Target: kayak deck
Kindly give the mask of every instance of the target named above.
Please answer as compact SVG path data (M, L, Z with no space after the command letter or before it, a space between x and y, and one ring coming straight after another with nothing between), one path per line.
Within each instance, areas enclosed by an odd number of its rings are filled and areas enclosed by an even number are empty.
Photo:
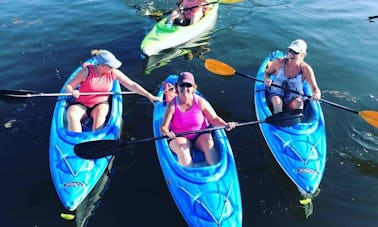
M206 11L205 16L201 20L194 24L186 26L174 25L172 27L168 28L166 24L168 17L163 18L162 20L155 24L151 30L144 38L141 43L141 49L144 54L148 56L156 55L160 53L161 51L175 47L205 34L215 25L217 17L218 4L213 4L212 8Z
M189 226L241 226L242 222L242 205L239 182L235 163L230 145L228 139L224 130L216 130L213 135L216 144L215 145L220 155L220 161L214 165L208 166L201 151L192 151L195 155L193 161L195 162L194 167L184 167L179 164L176 156L170 149L167 140L165 139L155 141L156 148L162 171L171 194L179 210ZM160 136L160 129L165 109L165 103L155 104L153 119L153 130L155 136ZM170 75L166 81L175 84L177 80L177 75ZM159 92L158 96L163 97L163 86Z
M49 151L49 158L50 170L53 182L58 195L64 207L70 211L74 211L92 190L106 169L111 158L110 156L98 159L90 160L83 159L75 155L73 149L76 144L88 141L110 139L118 139L121 133L122 119L121 115L122 111L122 95L113 95L111 98L111 106L106 125L101 129L92 132L90 122L87 126L83 126L83 133L72 132L67 129L66 110L70 98L64 97L58 98L54 111L51 125ZM115 80L112 91L117 92L121 92L119 82ZM67 81L69 81L81 68L80 66L70 77ZM93 64L93 58L87 62ZM64 92L64 85L61 92Z
M321 107L319 102L314 102L310 100L306 100L304 110L304 120L296 125L289 127L278 127L268 124L260 124L259 126L266 142L270 150L280 166L297 187L301 194L309 196L315 193L319 186L324 172L326 159L326 136L324 119ZM263 83L256 82L254 87L255 97L255 107L257 119L262 120L271 115L271 110L266 99L267 89ZM284 57L283 52L276 51L266 58L262 64L257 74L257 79L263 80L264 71L268 62L277 58ZM311 95L311 91L308 84L305 82L303 88L305 94Z

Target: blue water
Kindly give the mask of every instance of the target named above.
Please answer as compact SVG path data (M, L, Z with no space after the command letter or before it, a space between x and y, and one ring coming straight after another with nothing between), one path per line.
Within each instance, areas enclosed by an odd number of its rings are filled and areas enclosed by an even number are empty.
M308 55L305 59L313 68L324 99L349 107L355 110L378 110L378 102L376 62L378 58L378 19L367 20L369 16L378 16L378 6L375 1L277 0L244 1L236 4L221 4L217 23L207 46L211 50L199 57L196 51L192 60L181 56L145 75L144 61L141 57L140 42L156 21L146 15L153 10L168 11L174 5L174 1L113 1L89 0L83 1L11 0L0 0L0 77L1 89L28 89L46 93L59 91L65 80L82 61L88 58L91 49L100 48L110 50L124 62L121 70L148 89L154 90L167 75L185 70L195 72L200 90L225 120L248 121L255 120L252 98L253 81L239 77L223 78L208 72L203 66L203 58L213 58L223 61L242 73L255 76L261 61L273 50L284 50L292 39L303 38L308 42ZM376 226L378 181L378 144L377 129L368 124L358 115L324 104L323 109L326 121L328 157L320 194L313 200L313 212L307 219L303 217L303 209L299 208L295 192L277 167L261 137L258 127L250 126L238 128L228 133L238 167L239 177L243 200L243 226ZM2 178L0 216L0 226L73 226L73 222L63 220L58 216L63 209L57 196L50 177L48 162L49 129L55 98L32 98L16 104L0 102L1 168ZM93 216L89 219L88 226L186 226L170 196L162 176L153 142L133 146L115 159L109 184ZM128 95L125 102L125 125L123 139L152 137L152 106L146 99Z

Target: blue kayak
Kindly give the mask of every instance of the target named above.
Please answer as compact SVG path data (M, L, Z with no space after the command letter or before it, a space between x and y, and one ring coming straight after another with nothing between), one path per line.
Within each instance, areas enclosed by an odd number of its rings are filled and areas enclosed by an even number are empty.
M112 95L110 99L111 101L111 109L109 113L106 125L101 130L91 131L91 121L88 119L83 125L83 133L71 132L67 128L67 121L66 116L67 104L72 97L59 97L56 103L51 124L49 151L49 160L51 176L57 193L64 207L70 211L74 211L93 189L106 169L111 159L111 156L92 160L83 159L75 155L73 148L76 144L88 141L111 139L117 140L120 136L122 123L122 95ZM80 66L70 76L62 88L61 93L65 92L64 88L67 82L79 72L82 67ZM120 86L118 81L114 81L113 92L121 92ZM95 60L92 58L87 61L88 64L96 64Z
M263 136L270 150L278 163L287 175L298 188L301 194L308 198L315 193L319 186L324 172L326 160L326 134L324 118L320 104L318 101L305 100L304 111L303 109L304 118L302 122L290 127L279 127L269 124L259 124ZM254 98L256 115L258 120L263 120L272 115L271 109L268 106L266 97L267 91L267 87L261 82L256 82L254 88ZM263 62L258 70L257 77L258 80L264 80L264 72L268 62L286 56L280 51L274 51ZM311 96L312 92L307 82L305 82L303 88L304 93Z
M166 139L158 140L155 141L156 148L161 168L168 187L173 198L179 210L189 226L204 226L208 227L213 226L242 226L242 204L239 183L236 166L231 148L228 139L224 130L216 130L213 135L217 149L220 154L221 160L213 166L207 166L203 153L199 151L192 151L194 167L184 167L178 163L176 156L170 149ZM161 136L160 129L164 114L165 108L165 103L155 103L153 115L153 128L154 136ZM175 84L178 78L177 75L171 75L166 79L165 83ZM159 91L158 96L163 98L164 92L164 84Z

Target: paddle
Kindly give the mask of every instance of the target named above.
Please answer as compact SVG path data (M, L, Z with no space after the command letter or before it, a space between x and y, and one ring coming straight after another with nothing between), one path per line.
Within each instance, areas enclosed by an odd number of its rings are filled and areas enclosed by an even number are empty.
M75 145L74 150L75 154L80 157L86 159L93 159L105 157L110 155L114 155L122 153L126 150L125 147L133 144L151 141L169 138L168 136L162 134L162 136L146 138L137 140L122 141L118 140L104 140L92 141L81 143ZM302 121L303 115L301 110L289 110L272 115L263 120L238 123L236 127L248 125L252 125L262 123L266 123L274 125L278 127L286 127L295 125ZM201 133L205 132L209 132L221 129L227 129L227 126L218 126L220 127L215 127L192 131L180 133L176 134L176 136L181 136L191 134Z
M180 8L180 11L185 11L193 9L201 6L205 6L213 4L221 3L225 4L229 4L238 3L242 1L243 0L217 0L219 1L210 2L200 5L198 5L190 7L184 8ZM174 11L172 10L162 13L157 12L149 15L149 16L157 18L163 17L162 16L171 14Z
M205 62L205 68L214 73L219 75L226 76L231 76L235 75L235 74L246 78L256 80L254 81L264 82L264 80L261 80L251 76L245 75L236 71L235 69L225 63L222 62L214 59L206 59ZM362 117L365 121L377 128L378 126L378 112L376 111L369 110L357 111L341 105L339 104L334 103L330 101L322 99L318 100L329 105L330 105L347 111L352 113L357 114ZM271 86L277 87L293 93L298 94L305 97L311 98L311 96L309 95L304 94L300 92L283 87L278 85L272 84Z
M43 97L64 96L72 96L72 93L41 93L36 91L28 90L12 90L0 89L0 100L4 101L5 102L12 103L22 101L22 99L28 98ZM112 95L116 94L116 95L137 94L134 92L126 91L128 92L100 92L84 93L80 93L80 95Z

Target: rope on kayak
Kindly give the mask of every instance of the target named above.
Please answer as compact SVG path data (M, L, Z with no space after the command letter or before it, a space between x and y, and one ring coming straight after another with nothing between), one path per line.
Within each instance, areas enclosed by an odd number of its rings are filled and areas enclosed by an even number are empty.
M232 181L227 192L227 195L224 201L224 202L221 214L220 215L218 223L218 225L219 227L222 221L224 212L226 205L227 202L230 194L231 188L232 190L233 182L235 181Z
M75 174L68 161L66 158L66 155L65 157L62 151L61 151L57 145L55 145L55 147L59 152L65 163L73 176L75 177L78 175L76 174Z
M201 201L193 196L191 193L181 186L179 188L183 191L192 199L203 207L211 217L218 226L219 226L220 223L219 223L215 217L202 201Z

